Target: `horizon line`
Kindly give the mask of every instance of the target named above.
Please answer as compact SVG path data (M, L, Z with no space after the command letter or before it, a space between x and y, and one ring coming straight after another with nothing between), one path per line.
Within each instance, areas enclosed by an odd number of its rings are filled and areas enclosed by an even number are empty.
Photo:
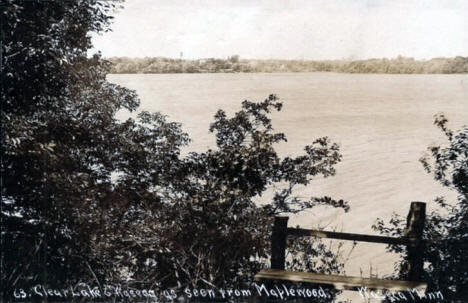
M394 57L374 57L354 59L354 58L328 59L301 59L279 58L249 58L240 56L236 54L230 56L220 57L202 57L196 58L186 57L188 58L180 57L154 56L136 56L138 57L130 56L101 56L105 59L120 58L136 59L155 58L160 58L178 60L192 60L215 59L227 59L234 56L239 56L239 60L263 60L267 61L270 60L293 61L355 61L378 60L386 59L389 60L394 60L399 58L408 59L412 59L416 61L429 61L435 59L450 59L459 57L464 58L468 58L468 54L464 55L448 56L439 56L428 58L421 58L421 59L409 56L403 55L398 55Z

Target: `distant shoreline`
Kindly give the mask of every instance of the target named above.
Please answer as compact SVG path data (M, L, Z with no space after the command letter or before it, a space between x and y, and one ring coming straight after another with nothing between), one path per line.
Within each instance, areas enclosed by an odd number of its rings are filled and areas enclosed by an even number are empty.
M361 75L421 75L435 75L433 76L440 75L468 75L468 72L464 73L368 73L360 73L340 72L336 72L332 71L328 72L324 71L296 72L278 71L280 72L205 72L191 73L185 72L169 73L159 72L161 73L149 72L139 73L135 72L131 73L121 73L109 72L108 75L195 75L204 74L208 75L217 74L234 74L232 75L239 74L311 74L315 73L320 74L318 73L329 74L338 74Z
M216 73L287 73L324 72L369 74L468 74L468 57L440 58L435 58L428 60L418 60L400 56L393 59L339 60L308 61L304 60L275 60L241 59L237 56L233 56L226 59L218 59L212 58L191 60L187 59L177 59L158 57L135 58L121 57L106 58L110 63L110 74L181 74Z

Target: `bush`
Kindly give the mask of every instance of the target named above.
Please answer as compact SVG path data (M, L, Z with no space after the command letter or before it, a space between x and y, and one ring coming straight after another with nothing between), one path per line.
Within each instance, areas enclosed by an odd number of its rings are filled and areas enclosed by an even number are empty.
M420 160L427 171L433 174L435 179L444 186L459 193L457 201L449 203L442 197L435 198L435 202L439 209L433 212L427 217L424 238L427 242L424 259L429 266L425 268L423 279L429 283L428 291L442 291L446 299L453 302L468 298L468 263L466 259L466 252L468 248L468 126L455 133L446 127L447 119L441 115L436 117L435 123L444 133L448 140L448 146L444 147L438 146L428 148L433 158L425 157ZM373 228L385 234L402 236L403 232L405 219L396 215L386 224L380 219ZM397 275L402 278L406 278L405 264L407 260L402 260ZM390 251L401 252L399 247L390 247Z

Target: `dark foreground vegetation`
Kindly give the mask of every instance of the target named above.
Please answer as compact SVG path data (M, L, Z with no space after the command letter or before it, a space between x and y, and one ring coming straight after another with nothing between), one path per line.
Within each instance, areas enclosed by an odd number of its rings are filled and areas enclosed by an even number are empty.
M239 72L248 73L263 72L267 73L276 72L323 72L356 73L401 74L445 74L468 73L468 57L442 58L435 58L428 60L417 60L400 56L394 59L343 60L308 61L300 60L263 60L241 59L236 55L225 59L213 59L215 58L192 60L173 59L160 57L142 58L115 57L108 59L112 64L110 73L229 73L235 73Z
M280 213L296 213L319 205L348 209L346 202L325 197L295 197L295 187L308 185L314 177L335 175L334 167L341 159L338 146L323 138L312 140L301 156L280 158L275 151L275 144L286 140L284 133L275 133L269 117L270 113L282 110L282 105L273 94L260 102L243 101L241 110L229 117L222 109L215 113L210 129L218 142L215 148L182 156L179 150L190 142L178 123L171 122L161 113L141 112L136 119L118 120L114 116L119 109L138 110L139 100L134 92L106 81L109 65L97 55L86 57L91 45L89 33L106 31L115 1L9 1L1 3L2 70L1 93L2 145L1 232L1 288L3 301L40 300L61 301L82 300L80 296L69 298L77 292L87 294L92 291L79 283L85 283L101 293L108 291L120 296L122 289L134 291L149 289L158 294L194 289L242 288L265 263L270 253L269 235L273 216ZM342 266L329 246L319 242L304 241L289 248L291 267L330 273L342 272ZM269 203L259 205L255 200L267 191L273 194ZM105 285L121 285L111 289Z
M57 297L55 291L73 293L82 282L104 293L107 285L119 285L129 291L152 290L158 294L189 289L242 288L265 263L270 254L269 237L273 215L281 213L296 213L318 206L338 207L348 212L349 206L345 201L324 197L297 197L294 189L309 185L313 178L333 176L335 166L341 159L338 146L323 138L312 140L300 156L280 158L275 150L276 144L287 140L284 134L275 132L269 116L283 107L274 94L259 102L244 101L240 110L229 117L222 109L215 113L210 130L216 138L216 148L182 155L179 150L190 142L178 123L171 122L161 113L141 112L136 119L116 120L115 113L122 109L137 111L139 102L135 92L108 82L105 78L111 66L98 55L87 57L87 51L92 48L89 32L106 32L115 5L114 1L83 0L69 1L5 1L1 2L1 148L1 289L3 301L32 301L43 301L48 288L55 294L48 301L71 301L69 297ZM431 248L429 277L435 286L466 295L467 283L466 241L467 219L467 159L468 147L466 130L454 135L443 127L449 137L450 148L434 149L436 178L461 193L456 207L448 207L449 215L435 214L429 222L429 239L439 236L443 241ZM289 246L287 267L298 270L340 273L343 267L334 250L323 243L304 240ZM272 197L268 203L255 203L267 191ZM36 291L31 294L39 298L27 297L32 286ZM112 293L121 294L122 288L112 288ZM398 232L387 227L383 232ZM87 301L79 296L75 300Z
M443 197L437 197L433 203L438 207L428 215L423 236L426 241L424 259L426 266L423 276L423 280L428 282L428 292L439 291L443 293L446 302L467 302L468 294L468 261L466 253L468 249L468 127L464 126L461 130L454 132L447 127L447 120L442 114L435 117L435 123L447 137L447 144L443 146L433 146L428 148L429 155L420 159L427 172L433 174L434 178L444 186L457 193L457 200L449 201ZM406 219L396 214L387 223L380 219L375 224L374 229L384 234L395 236L403 236ZM397 277L405 279L408 275L408 260L404 257L397 265ZM390 251L401 253L401 247L391 245Z

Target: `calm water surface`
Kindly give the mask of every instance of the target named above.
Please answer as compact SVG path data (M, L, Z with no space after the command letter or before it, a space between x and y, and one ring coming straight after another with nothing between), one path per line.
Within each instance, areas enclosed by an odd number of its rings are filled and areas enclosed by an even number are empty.
M377 217L388 219L394 211L406 216L411 201L422 201L431 202L435 197L443 194L453 197L454 193L448 193L425 172L418 160L425 152L428 145L444 142L443 137L433 123L434 114L445 113L453 129L457 129L468 122L468 75L385 75L363 74L307 73L281 73L261 74L153 74L109 75L109 81L136 90L141 99L141 109L161 112L169 116L170 120L181 122L184 130L189 133L193 141L188 150L201 151L214 146L214 136L207 131L216 111L221 108L232 114L239 109L243 100L261 101L274 92L284 103L283 111L273 115L273 124L276 130L286 134L288 142L277 147L280 155L297 155L303 152L303 147L318 137L325 136L340 144L343 158L334 177L315 180L311 186L299 190L298 194L303 197L327 195L349 201L351 208L350 213L324 208L318 208L292 219L292 224L300 224L304 227L321 227L359 233L373 233L371 227ZM351 254L347 266L348 274L368 273L371 266L374 274L384 275L392 273L394 256L383 254L385 245L360 244ZM123 112L118 116L125 119L130 114ZM433 207L430 202L428 211Z

